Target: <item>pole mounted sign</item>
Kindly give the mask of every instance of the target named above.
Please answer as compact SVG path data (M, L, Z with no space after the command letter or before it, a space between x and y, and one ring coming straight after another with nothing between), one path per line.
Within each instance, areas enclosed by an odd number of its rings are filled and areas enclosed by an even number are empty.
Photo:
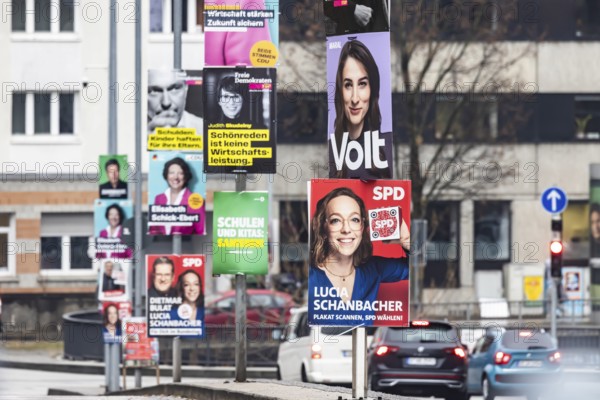
M554 214L558 214L563 212L566 207L568 203L568 199L565 191L557 187L550 187L543 192L541 196L541 203L544 209L548 212Z

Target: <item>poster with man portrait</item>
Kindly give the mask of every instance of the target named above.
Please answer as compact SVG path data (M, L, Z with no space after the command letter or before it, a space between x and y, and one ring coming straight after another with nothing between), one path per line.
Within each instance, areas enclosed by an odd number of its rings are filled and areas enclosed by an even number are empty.
M276 65L278 58L279 26L279 2L274 0L213 0L204 2L204 53L206 66L239 66L272 67Z
M390 179L393 175L392 106L390 47L390 37L388 33L368 33L364 34L327 37L327 74L329 107L328 120L329 178Z
M205 153L204 170L208 173L275 173L276 155L276 70L272 68L250 68L246 69L224 68L205 68L204 73L204 102L206 109L206 117L204 121L205 142Z
M147 150L168 150L194 152L201 152L203 148L203 137L202 132L203 128L202 81L202 70L192 70L150 69L148 73L147 100L147 129L148 133Z
M213 239L216 246L213 246L213 274L232 274L243 273L249 275L267 275L269 257L267 245L268 237L268 192L256 191L247 191L243 192L214 192L213 229Z
M127 160L127 155L99 155L99 170L100 174L99 181L99 197L102 199L128 199L128 183L129 166Z
M125 222L133 217L133 204L131 200L113 200L97 199L94 204L94 229L96 240L95 259L128 259L132 258L133 253L123 240L123 235L130 234L129 229L130 223L125 226Z
M98 277L98 301L108 301L125 302L131 300L131 260L123 259L101 259Z
M308 291L309 324L329 326L409 326L409 266L407 250L410 246L410 212L411 186L410 181L389 180L374 180L368 181L335 179L313 179L309 184L309 233L310 253Z
M189 153L167 151L163 152L149 152L148 224L148 235L205 235L206 179L202 171L203 153Z
M390 0L323 0L323 6L325 18L325 31L327 36L350 34L376 32L389 32L390 28Z
M203 337L205 332L204 325L204 299L205 255L146 255L147 294L147 311L148 331L150 337L169 336Z

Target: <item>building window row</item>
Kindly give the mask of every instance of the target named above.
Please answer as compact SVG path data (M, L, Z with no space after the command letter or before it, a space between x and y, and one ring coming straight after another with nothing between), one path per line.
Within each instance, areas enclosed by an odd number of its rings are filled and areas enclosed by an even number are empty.
M12 135L71 135L74 133L75 111L74 102L75 94L71 92L14 92L12 96Z
M12 32L47 32L51 33L70 32L74 32L75 8L76 1L71 0L11 0L11 11Z

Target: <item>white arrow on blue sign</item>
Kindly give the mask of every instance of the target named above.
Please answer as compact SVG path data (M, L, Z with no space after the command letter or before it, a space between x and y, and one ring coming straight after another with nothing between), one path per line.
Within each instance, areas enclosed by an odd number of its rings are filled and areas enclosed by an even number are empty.
M543 192L541 196L541 202L543 207L546 211L550 213L557 214L563 212L566 207L568 203L568 199L565 191L557 187L550 187Z

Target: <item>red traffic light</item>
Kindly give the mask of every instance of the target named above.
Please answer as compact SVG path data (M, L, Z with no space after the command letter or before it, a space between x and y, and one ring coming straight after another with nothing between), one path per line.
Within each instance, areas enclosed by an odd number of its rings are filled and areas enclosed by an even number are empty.
M563 251L563 245L561 241L552 241L550 244L550 250L552 254L561 254Z

